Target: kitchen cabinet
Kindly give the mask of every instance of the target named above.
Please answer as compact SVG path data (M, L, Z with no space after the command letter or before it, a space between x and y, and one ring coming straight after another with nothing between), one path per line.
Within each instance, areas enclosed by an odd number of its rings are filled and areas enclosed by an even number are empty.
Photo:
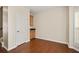
M36 38L35 37L35 30L33 21L33 17L34 16L30 15L30 39Z
M33 25L33 17L34 16L30 15L30 27L34 26Z
M30 39L36 38L35 37L35 29L30 29Z

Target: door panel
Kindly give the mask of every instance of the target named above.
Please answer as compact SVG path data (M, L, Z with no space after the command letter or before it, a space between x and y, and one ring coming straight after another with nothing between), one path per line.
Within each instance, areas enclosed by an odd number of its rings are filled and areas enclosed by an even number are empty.
M75 47L79 49L79 12L75 12L75 17L74 30L74 43Z
M25 20L27 20L26 15L21 13L22 14L19 13L17 14L16 15L16 45L19 45L25 42L27 38L26 34L27 30L26 32L27 29L27 26L26 25L27 21Z

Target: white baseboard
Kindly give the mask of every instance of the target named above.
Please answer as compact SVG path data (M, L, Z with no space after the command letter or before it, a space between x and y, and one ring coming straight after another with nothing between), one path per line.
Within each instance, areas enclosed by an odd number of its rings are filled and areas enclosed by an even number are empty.
M78 49L73 46L69 46L68 44L68 47L77 51L79 51L79 49Z
M9 52L11 50L14 49L20 45L16 45L8 49ZM28 40L20 44L21 46L21 44L29 42L31 40Z
M14 49L19 46L19 45L15 45L15 46L8 48L8 51L10 51L10 50ZM21 43L23 44L23 43L26 43L26 42ZM28 42L28 41L27 41ZM20 45L21 45L21 44Z
M55 40L47 38L42 38L38 37L36 38L41 39L51 41L63 44L67 44L68 46L68 43L66 42Z
M17 46L15 44L15 46L8 48L8 52L9 51L16 48Z
M71 46L66 42L59 41L55 40L50 40L49 38L49 40L46 38L42 38L38 37L36 38L41 39L51 41L64 44L67 44L69 48L73 49L77 51L79 51L79 49L75 48L76 47Z
M12 47L9 49L3 45L5 44L3 43L2 42L2 47L6 49L8 51L9 51L14 48L15 48L17 47Z
M26 41L24 42L29 42L30 40L30 39Z
M4 46L4 43L2 43L2 47L4 47L6 50L9 51L13 49L14 49L19 46L19 45L15 45L9 48L7 48ZM31 40L25 41L24 43L29 42ZM22 43L23 44L23 43ZM21 44L20 45L21 45Z
M3 46L7 51L11 51L9 50L16 48L16 46L9 48L8 48L5 46L4 45L3 41L2 44L2 48Z
M75 50L79 52L79 49L75 48L72 48Z
M4 43L2 41L2 47L8 51L8 48L4 46Z

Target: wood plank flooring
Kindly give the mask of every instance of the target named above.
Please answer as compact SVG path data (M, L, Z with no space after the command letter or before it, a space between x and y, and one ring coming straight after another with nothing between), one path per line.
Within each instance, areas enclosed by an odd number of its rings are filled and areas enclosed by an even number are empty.
M30 42L26 43L24 43L16 48L8 52L11 53L76 53L78 52L74 50L69 48L68 47L67 45L54 42L44 40L38 39L32 39Z

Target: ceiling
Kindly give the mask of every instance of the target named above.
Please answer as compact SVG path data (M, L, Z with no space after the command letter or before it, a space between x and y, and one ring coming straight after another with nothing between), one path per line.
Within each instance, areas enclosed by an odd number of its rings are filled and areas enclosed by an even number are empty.
M34 14L35 14L42 11L47 10L53 7L51 6L26 6L26 8L30 9L31 13Z

